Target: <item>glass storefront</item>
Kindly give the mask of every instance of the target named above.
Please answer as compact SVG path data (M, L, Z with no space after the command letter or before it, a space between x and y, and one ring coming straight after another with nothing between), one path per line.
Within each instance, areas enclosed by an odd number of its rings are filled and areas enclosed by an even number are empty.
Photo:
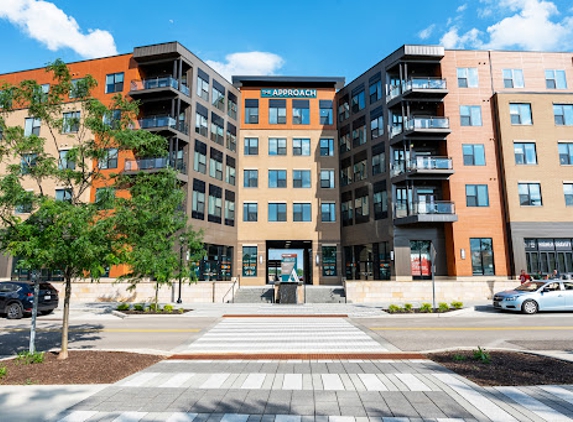
M573 239L567 238L545 238L541 239L529 238L524 239L527 268L527 272L533 276L545 276L552 273L555 268L562 274L573 275Z
M232 269L233 247L229 246L204 244L204 248L206 252L206 256L200 261L196 262L194 266L196 275L199 281L230 281L232 276Z
M386 241L372 244L349 246L344 247L343 251L344 267L344 275L347 280L390 280L392 271L390 247L390 243Z

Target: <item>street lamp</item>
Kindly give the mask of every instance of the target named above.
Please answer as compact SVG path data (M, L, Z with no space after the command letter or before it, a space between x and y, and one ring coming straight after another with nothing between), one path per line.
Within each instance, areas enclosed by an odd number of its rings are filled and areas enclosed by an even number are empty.
M179 267L180 265L179 272L179 283L178 296L177 303L181 304L182 302L181 295L182 297L182 282L183 262L183 243L184 237L180 235L179 239L180 247L180 258Z

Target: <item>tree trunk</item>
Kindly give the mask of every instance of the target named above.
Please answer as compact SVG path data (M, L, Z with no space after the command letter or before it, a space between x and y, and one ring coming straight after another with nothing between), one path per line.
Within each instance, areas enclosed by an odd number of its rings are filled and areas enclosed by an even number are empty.
M68 358L68 343L69 321L69 307L71 292L71 276L66 270L65 275L65 289L64 302L63 317L62 330L61 349L58 355L58 360L64 360Z

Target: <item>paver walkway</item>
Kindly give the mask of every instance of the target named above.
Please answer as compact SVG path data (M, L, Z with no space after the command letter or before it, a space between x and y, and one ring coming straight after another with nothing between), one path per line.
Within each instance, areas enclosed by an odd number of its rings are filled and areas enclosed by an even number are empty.
M260 355L285 351L291 355L295 353L335 353L380 352L392 350L392 346L376 341L343 318L225 318L198 340L179 351L191 354L216 353L230 354L252 352L252 359L236 360L169 360L161 362L100 391L57 416L53 421L136 421L251 422L345 422L476 421L552 421L573 421L573 386L562 386L482 388L429 360L344 359L340 360L292 360L260 359Z

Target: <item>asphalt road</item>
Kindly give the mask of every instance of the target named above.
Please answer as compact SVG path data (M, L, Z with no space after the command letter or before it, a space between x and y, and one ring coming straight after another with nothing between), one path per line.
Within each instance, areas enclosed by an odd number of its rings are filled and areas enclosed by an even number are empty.
M502 313L486 308L454 317L420 316L386 316L378 318L352 318L351 322L378 341L391 344L403 351L427 351L461 347L473 348L477 347L537 350L573 350L573 313L548 313L533 315ZM101 315L87 314L79 318L72 318L70 325L69 347L75 349L146 350L174 352L193 342L220 320L215 317L163 316L131 316L123 319L109 314ZM31 318L26 318L16 321L0 318L0 356L12 355L28 348ZM61 343L61 320L57 315L39 317L36 347L39 351L59 347ZM277 336L280 336L280 319L277 323Z

